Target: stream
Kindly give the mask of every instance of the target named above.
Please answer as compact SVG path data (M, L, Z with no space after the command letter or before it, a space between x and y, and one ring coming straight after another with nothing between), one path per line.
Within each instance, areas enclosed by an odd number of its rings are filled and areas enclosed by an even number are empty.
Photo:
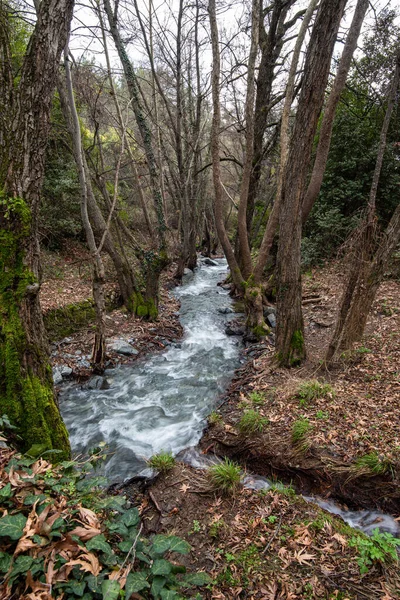
M90 389L70 383L63 386L60 396L60 409L69 433L72 448L75 454L84 453L103 442L107 443L109 455L103 467L103 473L111 483L124 481L138 475L149 476L153 473L145 461L160 451L169 451L195 468L204 468L219 459L202 455L196 449L206 423L207 417L215 407L220 396L226 389L240 363L240 346L238 338L225 335L225 324L233 318L230 312L232 301L227 291L216 285L226 277L227 265L225 259L218 259L215 266L201 265L193 275L186 275L182 286L173 290L180 303L180 320L184 330L183 338L160 353L140 359L133 363L107 370L105 376L110 387L106 390ZM333 501L314 497L305 497L307 501L315 502L329 512L338 515L351 526L370 534L375 528L400 536L399 523L391 516L375 511L348 511ZM243 484L252 489L267 489L272 485L266 478L255 475L243 474Z

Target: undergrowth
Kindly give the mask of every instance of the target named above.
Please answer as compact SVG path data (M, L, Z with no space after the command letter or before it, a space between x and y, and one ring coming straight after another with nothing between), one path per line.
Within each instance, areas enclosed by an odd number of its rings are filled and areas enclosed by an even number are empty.
M359 555L357 561L360 568L360 573L364 574L368 572L370 567L376 562L381 564L397 562L398 560L397 547L400 546L400 539L394 537L388 532L380 533L378 529L374 529L373 534L369 537L357 535L353 536L349 541L349 546L355 547Z
M299 404L302 408L306 406L311 402L320 398L333 397L334 395L334 389L330 384L326 383L322 383L315 379L311 380L305 381L300 384L297 390L296 395L299 400Z
M210 577L203 572L187 573L185 567L179 564L179 554L189 554L190 544L174 535L157 535L149 539L143 535L139 511L122 496L110 496L103 491L104 479L95 476L94 467L102 455L96 454L83 464L67 460L55 467L43 459L36 460L19 455L7 447L0 450L0 597L5 598L57 598L89 600L113 600L138 597L145 599L175 600L192 597L193 587L210 583Z

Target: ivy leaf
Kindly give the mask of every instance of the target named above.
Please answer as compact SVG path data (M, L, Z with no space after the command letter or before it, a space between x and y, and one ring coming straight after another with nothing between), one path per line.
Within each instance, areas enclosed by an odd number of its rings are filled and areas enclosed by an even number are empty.
M175 552L182 554L188 554L190 550L190 546L187 542L176 536L158 535L154 537L153 542L152 549L153 553L161 555L168 551Z
M156 559L153 564L151 568L151 572L155 575L168 575L171 573L172 567L171 563L164 559Z
M177 600L182 598L176 591L170 590L161 590L160 593L161 599L164 600Z
M21 538L23 534L23 530L25 526L27 521L26 517L19 513L15 515L7 515L0 519L0 536L6 536L13 540L17 540Z
M160 593L166 582L166 578L161 576L155 576L152 583L151 590L152 595L156 598L160 595Z
M7 483L4 487L0 489L0 499L6 499L10 498L13 494L12 490L11 485L10 483Z
M31 567L33 562L33 558L29 556L21 555L22 556L18 556L13 565L12 571L11 573L11 577L14 577L20 573L25 574L28 572Z
M121 590L119 582L111 580L105 580L102 584L102 594L103 600L117 600L119 596L120 590Z
M110 545L106 540L105 536L102 534L94 536L86 543L86 547L88 551L97 550L104 552L106 554L112 554L112 549Z
M182 580L181 585L189 587L190 586L201 586L209 584L213 581L211 577L205 572L199 572L197 573L191 573L186 575Z
M126 582L125 589L126 593L126 597L129 598L132 593L138 592L146 588L150 588L150 585L147 580L145 572L140 572L129 573Z
M86 585L85 581L78 582L78 581L73 580L69 582L69 588L71 592L75 595L79 597L83 596Z
M124 553L128 553L130 550L132 546L132 543L129 541L123 541L118 544L118 548Z
M0 572L5 573L9 570L10 564L11 564L12 556L6 553L0 552Z
M122 516L122 520L124 524L128 527L134 526L138 524L139 520L140 520L139 515L137 508L132 508L124 513Z

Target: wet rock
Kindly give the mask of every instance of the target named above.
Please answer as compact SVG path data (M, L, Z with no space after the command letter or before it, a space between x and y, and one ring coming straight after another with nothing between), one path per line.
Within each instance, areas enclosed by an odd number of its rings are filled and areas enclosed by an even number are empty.
M97 389L100 390L105 390L110 388L110 385L108 381L105 377L100 376L96 376L91 378L88 382L83 385L82 384L82 389L93 390Z
M191 269L187 268L185 268L183 274L185 277L189 277L194 275L194 273Z
M210 266L218 266L218 263L215 261L207 257L202 260L203 264Z
M230 323L226 325L225 331L226 335L231 336L240 336L244 335L245 331L245 327L246 326L235 323Z
M129 343L124 340L116 340L111 346L110 348L115 352L122 355L127 356L134 356L139 354L139 351L135 348L132 347Z
M218 312L221 314L230 314L234 313L234 310L230 307L227 307L223 308L218 308Z
M272 306L268 306L263 309L263 313L265 319L266 318L271 314L276 315L276 308Z
M86 368L90 368L90 363L89 361L85 359L81 359L79 362L79 367Z
M57 385L62 382L63 379L68 377L72 375L72 368L69 367L64 365L59 365L61 366L54 367L53 370L53 380L55 385Z
M276 315L273 313L267 315L266 319L268 323L272 328L276 328Z

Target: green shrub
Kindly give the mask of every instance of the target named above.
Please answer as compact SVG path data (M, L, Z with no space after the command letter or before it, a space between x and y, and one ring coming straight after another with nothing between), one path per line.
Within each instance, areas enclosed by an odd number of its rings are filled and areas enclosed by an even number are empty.
M246 410L243 414L239 422L238 427L241 433L249 434L252 433L261 433L265 428L269 422L267 418L262 416L258 411L252 410Z
M360 556L357 560L360 569L360 573L364 574L368 572L370 566L377 562L382 564L390 562L398 562L397 546L400 546L400 539L394 537L389 533L380 533L378 529L375 529L370 537L358 535L353 536L349 541L349 546L355 547Z
M231 492L235 491L239 484L241 479L241 471L240 466L226 458L223 462L212 466L208 470L208 476L210 481L214 488L218 489L224 492Z
M148 460L148 464L151 468L160 472L165 473L173 469L176 463L175 459L171 452L161 452L154 455Z

